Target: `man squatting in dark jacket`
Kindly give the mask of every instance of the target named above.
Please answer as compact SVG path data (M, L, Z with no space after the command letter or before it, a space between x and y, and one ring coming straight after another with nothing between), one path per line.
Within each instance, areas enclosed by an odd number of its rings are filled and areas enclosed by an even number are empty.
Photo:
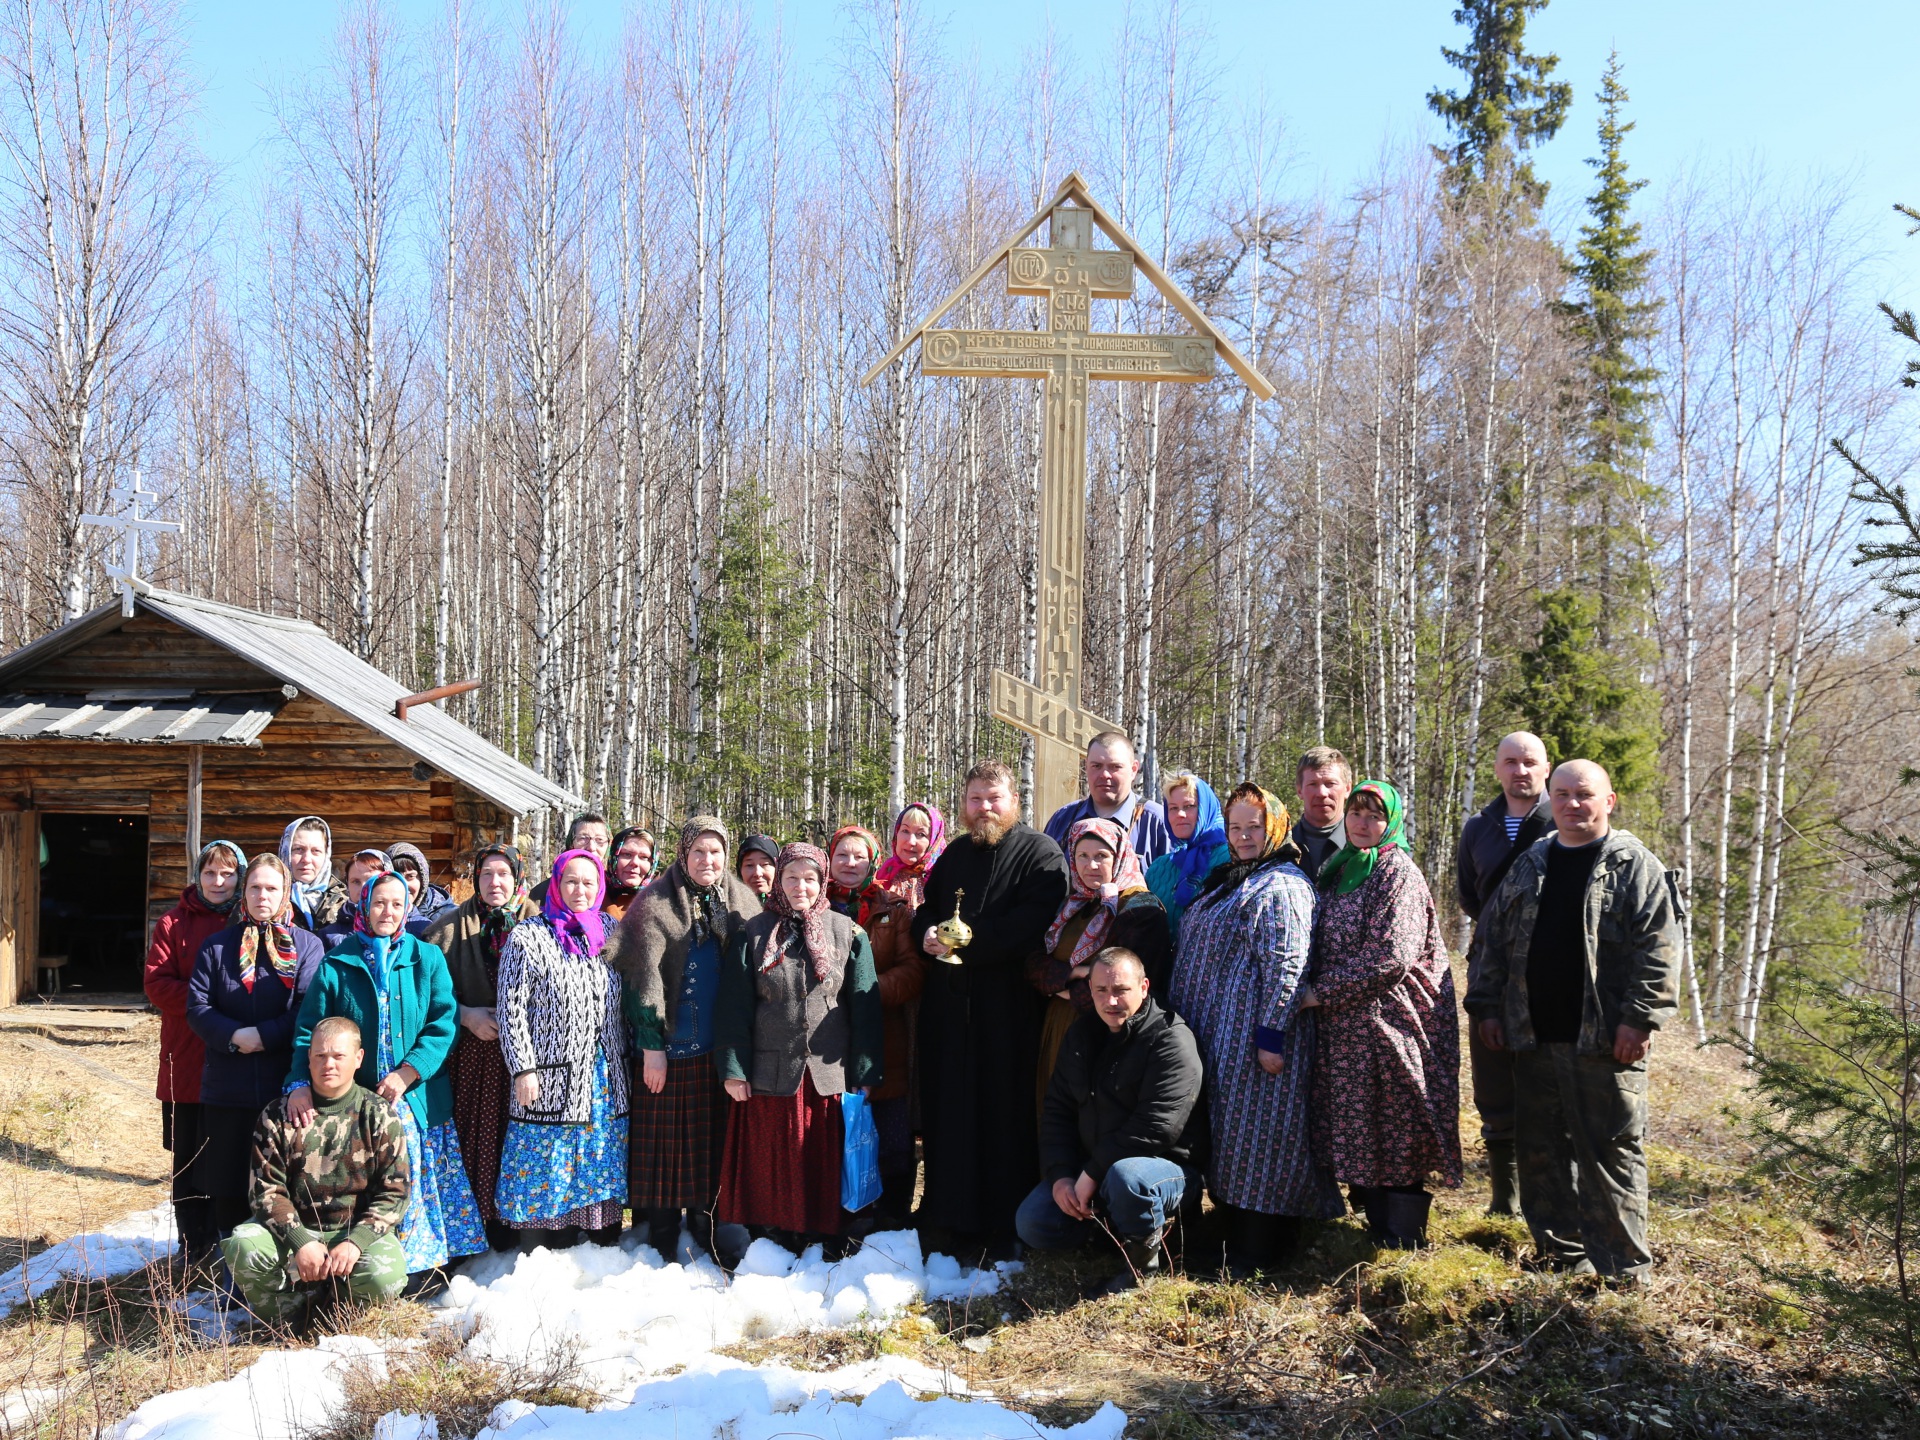
M1110 1293L1126 1289L1159 1267L1162 1240L1185 1195L1199 1184L1196 1139L1205 1132L1204 1118L1196 1114L1203 1069L1194 1037L1184 1022L1152 1000L1141 959L1130 950L1109 946L1094 958L1089 979L1095 1010L1077 1018L1063 1039L1040 1119L1040 1144L1043 1178L1018 1209L1015 1228L1025 1244L1040 1250L1076 1247L1089 1239L1096 1214L1104 1211L1111 1233L1125 1245L1127 1268L1107 1285Z
M1610 827L1617 801L1606 771L1589 760L1560 764L1548 783L1556 835L1538 842L1517 858L1479 918L1470 957L1467 1008L1489 1049L1513 1051L1520 1206L1542 1261L1559 1270L1642 1280L1653 1263L1647 1240L1646 1063L1652 1033L1674 1015L1684 913L1672 878L1652 852L1631 834Z
M1522 730L1503 737L1496 749L1495 772L1502 791L1483 809L1466 820L1457 849L1457 898L1462 913L1476 922L1514 862L1553 829L1552 813L1544 792L1551 767L1543 741ZM1469 1027L1469 1052L1473 1101L1480 1118L1491 1181L1490 1214L1518 1215L1514 1128L1515 1097L1512 1052L1489 1050L1474 1027Z

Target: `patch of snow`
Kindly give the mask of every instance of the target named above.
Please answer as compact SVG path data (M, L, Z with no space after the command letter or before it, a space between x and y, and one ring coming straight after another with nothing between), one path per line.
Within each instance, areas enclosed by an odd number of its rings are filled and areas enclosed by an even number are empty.
M769 1440L780 1436L830 1437L834 1440L1108 1440L1120 1440L1127 1419L1110 1403L1079 1425L1059 1430L1002 1406L933 1393L932 1399L919 1398L936 1377L914 1362L892 1357L823 1374L796 1371L780 1366L753 1367L716 1358L703 1366L637 1386L626 1404L592 1412L511 1404L497 1409L483 1440Z
M54 1246L0 1275L0 1313L43 1294L69 1278L99 1280L129 1273L173 1253L176 1243L171 1203L125 1216L96 1232L73 1237Z
M456 1276L440 1302L444 1319L472 1335L477 1353L511 1359L569 1346L586 1366L592 1384L609 1394L676 1365L689 1364L722 1347L799 1332L879 1324L923 1298L963 1298L994 1293L1003 1282L1002 1272L965 1270L944 1254L923 1259L915 1231L872 1234L856 1255L829 1263L816 1244L797 1257L769 1239L754 1242L730 1281L710 1259L670 1263L630 1234L620 1247L579 1246L569 1250L483 1256Z
M776 1364L753 1366L713 1353L721 1347L798 1332L878 1326L922 1298L986 1296L996 1292L1013 1266L974 1272L941 1255L923 1259L915 1231L871 1235L858 1254L828 1263L817 1244L798 1256L767 1240L756 1242L731 1280L705 1255L670 1262L630 1233L620 1246L481 1256L463 1265L438 1303L440 1323L457 1328L474 1356L526 1363L556 1352L573 1354L583 1382L604 1399L596 1411L509 1403L495 1410L485 1440L616 1440L767 1440L778 1435L834 1436L838 1440L1036 1440L1119 1440L1126 1417L1110 1404L1079 1426L1056 1431L1000 1405L966 1397L966 1387L950 1375L897 1354L819 1374ZM232 1380L151 1399L111 1433L119 1440L229 1440L235 1433L280 1440L318 1422L340 1402L340 1372L350 1358L381 1352L381 1341L336 1336L311 1349L271 1353ZM434 1440L420 1417L394 1413L381 1420L380 1440Z

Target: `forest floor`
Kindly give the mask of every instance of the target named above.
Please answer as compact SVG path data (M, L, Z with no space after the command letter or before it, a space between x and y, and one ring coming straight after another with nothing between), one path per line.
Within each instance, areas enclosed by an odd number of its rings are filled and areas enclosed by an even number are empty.
M1527 1270L1524 1227L1484 1217L1486 1178L1470 1111L1468 1183L1435 1203L1432 1249L1414 1254L1375 1251L1353 1219L1312 1227L1297 1259L1268 1282L1241 1284L1180 1272L1124 1296L1084 1298L1114 1267L1110 1255L1035 1256L1001 1293L969 1305L925 1302L881 1328L821 1331L731 1347L737 1358L821 1371L889 1354L918 1360L1050 1426L1073 1424L1109 1400L1127 1411L1129 1437L1428 1435L1556 1437L1560 1440L1815 1435L1825 1440L1913 1435L1913 1399L1871 1358L1841 1344L1770 1275L1776 1266L1807 1262L1849 1273L1863 1262L1846 1235L1816 1224L1750 1170L1737 1115L1745 1094L1737 1057L1723 1049L1696 1049L1676 1032L1657 1041L1650 1081L1653 1281L1627 1290ZM5 1262L166 1198L151 1080L156 1026L116 1043L76 1043L0 1034L0 1200ZM233 1376L274 1347L232 1338L202 1340L180 1316L162 1265L111 1281L67 1282L0 1321L0 1436L95 1436L154 1395ZM428 1332L432 1312L403 1303L353 1319L356 1333L410 1338Z

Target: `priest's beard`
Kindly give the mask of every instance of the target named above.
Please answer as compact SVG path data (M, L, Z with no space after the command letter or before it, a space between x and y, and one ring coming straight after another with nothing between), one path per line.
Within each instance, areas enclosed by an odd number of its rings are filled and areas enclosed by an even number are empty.
M967 831L971 839L978 845L988 848L996 847L1012 829L1012 822L1003 820L998 816L990 813L968 820Z

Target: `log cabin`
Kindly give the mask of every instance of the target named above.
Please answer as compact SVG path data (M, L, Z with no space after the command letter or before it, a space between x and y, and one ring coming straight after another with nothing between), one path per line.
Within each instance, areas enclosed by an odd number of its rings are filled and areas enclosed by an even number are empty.
M0 1006L34 993L48 957L65 961L45 978L82 994L137 992L151 924L179 900L203 840L230 839L251 855L276 848L284 824L303 813L321 814L333 827L336 875L356 849L408 840L422 848L439 883L468 872L478 845L517 837L529 816L583 803L336 643L311 622L221 604L141 584L126 605L119 598L0 659Z

